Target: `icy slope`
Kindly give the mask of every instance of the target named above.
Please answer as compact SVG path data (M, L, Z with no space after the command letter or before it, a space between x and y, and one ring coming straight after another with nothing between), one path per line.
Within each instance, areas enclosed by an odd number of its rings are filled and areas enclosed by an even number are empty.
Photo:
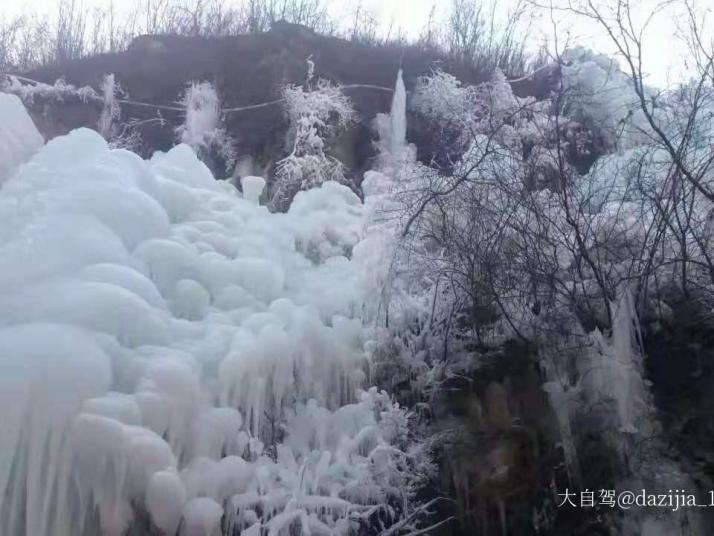
M125 150L111 150L97 133L83 128L48 143L0 189L0 497L0 535L36 535L123 534L142 510L166 534L210 535L234 530L257 534L260 526L277 535L300 526L306 534L347 533L381 509L388 519L390 499L401 501L403 454L392 446L402 440L404 414L376 390L364 391L367 367L357 266L345 256L360 239L362 207L356 195L334 182L298 195L289 214L273 214L255 203L256 191L245 201L232 186L218 183L185 144L147 162Z

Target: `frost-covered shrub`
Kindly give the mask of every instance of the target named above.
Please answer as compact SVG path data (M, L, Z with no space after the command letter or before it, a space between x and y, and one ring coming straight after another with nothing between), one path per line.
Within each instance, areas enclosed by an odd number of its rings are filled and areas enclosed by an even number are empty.
M418 79L409 104L418 121L424 122L418 130L428 138L421 143L431 148L431 152L437 165L446 167L459 157L467 146L475 111L473 86L464 87L456 77L441 70L435 70L431 74L423 76Z
M643 296L664 281L678 281L685 288L708 289L712 283L711 206L710 184L714 184L707 148L713 139L710 91L692 87L651 95L646 86L643 91L652 117L673 147L684 147L677 157L646 120L631 81L611 59L578 49L563 55L562 81L543 102L515 98L501 72L484 84L464 89L453 77L437 73L421 81L411 106L440 126L458 122L462 139L469 142L459 159L450 162L445 174L435 174L418 184L407 181L402 195L407 201L402 203L410 224L409 256L422 255L420 265L429 265L448 282L458 282L453 292L456 315L475 333L473 321L479 314L458 315L463 306L480 308L485 302L496 306L498 323L483 315L487 325L500 325L495 341L504 334L524 336L542 322L542 316L562 308L574 313L589 326L607 329L612 325L612 303L634 277ZM619 146L620 153L601 156L601 151ZM423 267L414 279L424 281Z
M473 113L474 92L471 86L464 87L460 81L454 76L441 70L435 70L429 75L419 77L410 103L413 110L438 123L445 124L452 123L457 124L469 118Z
M1 91L18 95L23 102L30 103L37 101L57 101L61 102L76 99L82 102L86 103L92 100L100 100L101 98L92 87L86 86L78 88L61 78L57 79L53 85L21 79L11 75L7 75L0 86Z
M505 75L497 68L489 81L475 86L463 86L461 82L451 74L438 70L419 78L410 102L411 109L421 121L426 122L421 128L428 133L429 143L435 158L435 164L447 169L461 158L475 136L483 134L492 137L500 143L509 146L516 150L520 149L522 132L525 123L529 119L526 112L535 104L529 99L519 99L515 97Z
M432 367L428 386L439 390L440 380L463 374L468 379L482 361L518 340L525 355L539 360L548 378L545 388L557 415L569 478L578 482L577 453L578 430L570 424L589 422L631 475L634 446L656 430L642 368L642 344L638 315L645 311L657 318L664 300L709 302L714 291L713 192L714 95L709 86L711 69L696 83L671 91L636 93L636 83L611 60L593 54L564 54L563 75L543 102L515 98L502 74L481 85L465 89L449 75L433 75L422 80L412 101L412 110L440 128L453 128L464 148L443 167L413 165L364 177L365 202L370 214L378 214L369 229L369 247L356 247L355 256L371 269L364 283L375 297L378 322L386 334L372 349L374 378L400 395L423 395L419 371ZM379 257L391 259L388 274L375 268Z
M326 181L347 182L344 165L331 155L326 154L327 147L333 138L348 127L355 120L355 113L349 98L343 94L340 88L323 79L318 79L314 84L309 80L306 88L302 86L288 86L283 89L283 96L285 103L285 112L289 122L288 143L289 154L277 163L272 198L275 206L283 209L287 207L297 192L315 187Z
M221 162L225 171L229 172L232 168L236 158L233 140L222 125L220 102L217 92L209 82L191 82L187 88L180 101L185 108L185 116L184 123L178 127L176 131L179 141L192 147L201 160L207 161L212 168L219 168L217 160Z

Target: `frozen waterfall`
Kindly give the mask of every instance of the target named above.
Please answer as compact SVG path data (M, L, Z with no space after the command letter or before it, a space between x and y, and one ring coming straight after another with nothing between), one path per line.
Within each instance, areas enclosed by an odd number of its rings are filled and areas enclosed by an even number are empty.
M244 199L232 185L217 181L186 144L146 161L126 150L111 149L98 133L82 128L39 147L41 140L17 98L0 95L0 116L15 118L19 135L0 133L0 154L10 154L7 182L0 187L0 421L0 534L18 536L123 535L140 515L168 534L216 535L220 531L279 534L298 524L308 533L348 534L360 513L387 503L389 495L404 487L392 458L400 432L393 425L400 411L385 394L365 387L368 341L359 314L362 306L361 265L347 256L362 238L363 204L347 187L331 182L297 195L288 214L274 214L258 204L264 180L246 177Z

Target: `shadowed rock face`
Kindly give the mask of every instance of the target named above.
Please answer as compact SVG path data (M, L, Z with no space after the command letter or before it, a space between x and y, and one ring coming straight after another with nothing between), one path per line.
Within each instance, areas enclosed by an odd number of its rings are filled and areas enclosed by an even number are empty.
M533 97L539 100L546 98L552 90L556 88L561 74L560 67L556 64L549 64L542 67L530 74L520 78L509 81L514 94L515 95L522 98L527 97Z
M165 105L174 105L189 82L205 80L215 84L225 108L248 106L278 99L282 85L303 83L306 75L306 58L311 57L316 66L316 75L344 85L361 84L391 88L401 64L406 86L410 90L418 77L440 67L452 72L466 84L481 82L489 75L463 66L454 66L435 52L412 46L371 46L317 34L302 26L279 22L267 33L216 38L174 36L142 36L135 39L126 52L100 55L70 62L61 66L45 67L26 74L31 78L50 83L61 77L75 86L89 85L97 89L105 73L114 73L117 81L132 100ZM251 155L260 170L282 156L285 138L286 124L280 104L225 115L227 129L236 142L237 155ZM371 88L346 89L359 115L361 121L340 139L334 153L355 173L365 170L373 153L371 123L375 115L389 110L392 92ZM88 106L75 103L36 103L30 111L45 136L50 138L81 126L95 127L101 110L99 105ZM143 142L139 152L148 157L156 150L168 150L175 142L174 128L182 122L181 111L161 110L162 125L158 120L145 123L139 127ZM548 69L518 81L513 87L517 95L547 96L553 75ZM159 118L157 109L122 104L122 121L155 119Z

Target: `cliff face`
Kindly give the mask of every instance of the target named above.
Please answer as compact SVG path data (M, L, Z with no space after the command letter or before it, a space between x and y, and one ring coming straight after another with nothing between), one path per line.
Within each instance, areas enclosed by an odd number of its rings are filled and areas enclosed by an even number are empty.
M221 97L223 107L243 107L278 99L281 85L302 83L306 75L306 61L310 56L316 65L316 75L344 85L361 84L391 88L401 61L408 86L412 85L417 76L427 72L438 63L439 58L413 47L372 47L335 38L320 36L301 26L278 23L272 31L263 34L216 38L165 36L144 36L136 39L126 52L86 58L58 67L43 68L27 74L33 79L50 83L61 77L75 86L89 85L96 88L105 73L114 73L117 81L132 100L165 105L174 104L190 80L206 80L215 85ZM226 115L226 127L237 142L237 155L251 155L259 167L275 160L283 148L285 124L280 104ZM370 123L376 113L389 110L391 92L372 88L347 88L361 121L342 138L338 151L342 160L351 169L360 171L372 153ZM47 137L63 134L76 127L95 125L100 111L97 106L75 106L71 103L33 106L31 112ZM173 130L181 121L180 111L161 110L165 124L153 121L139 127L143 142L141 149L145 155L170 148L176 139ZM157 109L122 104L122 121L157 119Z
M126 52L100 55L26 73L30 78L50 84L61 77L70 84L98 88L104 74L114 73L117 82L134 101L165 105L174 105L190 81L209 81L217 88L224 108L241 107L268 102L279 98L281 85L302 83L306 76L306 59L311 58L316 67L315 75L346 86L355 85L376 86L345 89L359 114L360 121L339 140L336 155L352 170L358 173L364 170L373 154L371 122L377 113L389 111L391 92L380 88L391 88L401 64L407 89L411 89L419 76L439 67L454 73L465 85L482 81L488 74L454 64L436 53L412 46L371 46L319 35L304 27L278 22L271 31L261 34L216 38L167 36L143 36L135 39ZM237 155L251 155L259 171L282 155L286 125L280 104L225 115L227 131L236 140ZM97 103L62 102L30 104L30 111L43 134L48 138L67 133L73 128L96 125L101 109ZM142 122L138 129L142 138L141 152L147 157L156 150L168 150L175 142L174 128L182 122L181 112L122 104L122 121L137 120ZM547 94L556 73L549 67L511 83L516 95L540 98Z

